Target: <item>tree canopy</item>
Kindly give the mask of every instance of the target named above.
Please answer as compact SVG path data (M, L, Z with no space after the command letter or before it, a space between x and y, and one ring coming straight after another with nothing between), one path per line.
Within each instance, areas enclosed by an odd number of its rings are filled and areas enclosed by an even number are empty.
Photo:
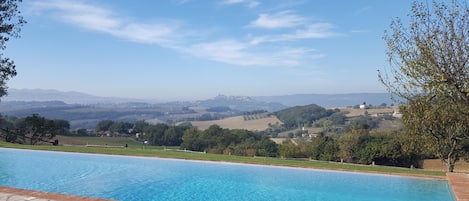
M0 126L0 135L5 141L15 143L35 145L43 142L50 143L49 139L50 140L59 134L63 135L67 133L70 126L68 121L56 119L48 119L37 114L32 115L24 118L9 120L4 118L0 118L1 125Z
M384 40L387 44L387 52L390 68L383 72L379 72L379 78L391 93L407 100L408 105L403 108L403 122L409 135L421 135L421 140L427 140L422 146L432 145L436 155L443 159L448 165L448 171L452 171L453 164L458 157L457 150L468 136L461 133L468 131L469 101L469 9L465 1L452 0L450 4L434 1L430 4L426 2L413 2L408 26L398 17L391 22L390 30L385 32Z
M21 13L18 8L18 3L22 2L22 0L1 0L0 3L0 49L3 50L6 48L6 42L11 38L18 38L22 27L26 22L21 15ZM7 94L7 89L6 82L12 77L17 76L16 67L13 61L9 58L4 56L2 51L0 54L0 97L1 97Z
M379 78L388 89L392 93L406 99L410 99L417 94L428 94L440 96L448 96L469 102L469 10L465 2L461 2L454 0L450 5L433 1L431 6L426 3L420 2L413 2L410 16L410 22L408 28L399 17L391 22L390 29L385 32L384 40L387 42L387 51L388 59L391 68L384 72L379 72Z
M430 142L423 145L423 148L441 158L447 165L447 170L452 173L455 163L463 154L465 142L464 141L469 138L469 116L461 115L459 112L460 106L451 102L450 100L436 97L430 98L424 96L420 96L414 98L409 104L401 107L401 111L403 115L402 121L406 127L406 130L410 138L421 142Z
M308 125L309 126L316 120L332 115L336 111L326 109L315 104L303 106L297 106L278 111L273 114L284 123L284 128L291 129L296 128Z

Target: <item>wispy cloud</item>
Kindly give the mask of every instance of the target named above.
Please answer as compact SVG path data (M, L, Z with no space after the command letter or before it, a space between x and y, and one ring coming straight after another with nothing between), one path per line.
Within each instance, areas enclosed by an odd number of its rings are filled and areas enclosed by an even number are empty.
M246 66L293 66L300 65L302 61L319 58L325 56L316 50L300 46L275 45L275 42L317 38L326 38L334 35L331 24L323 23L308 23L308 19L294 14L290 11L285 11L272 14L263 14L255 21L251 23L250 27L259 27L269 29L295 27L291 32L277 35L254 36L248 38L241 36L217 36L213 34L202 36L202 31L187 28L182 20L162 19L146 22L137 21L135 18L123 16L112 9L82 1L66 0L43 0L31 2L29 5L34 9L36 14L45 16L82 29L110 35L117 38L139 43L152 44L185 54L189 54L195 57L233 65ZM255 2L246 0L229 0L233 4L238 3ZM198 40L193 40L196 35ZM208 28L200 28L205 31Z
M242 3L246 0L224 0L223 2L226 4L235 4Z
M201 43L192 45L187 51L196 56L204 58L208 58L215 61L232 64L248 66L249 65L265 65L267 61L264 60L263 57L259 57L249 52L250 46L248 44L233 40L222 40L213 42Z
M170 0L174 3L179 4L185 4L190 2L194 0Z
M259 6L260 4L260 2L256 1L251 1L247 3L247 5L249 8L253 8Z
M372 9L372 7L368 6L364 7L363 7L357 10L353 13L355 16L360 15Z
M341 34L337 33L332 30L334 26L328 23L317 23L315 24L311 24L306 27L302 29L298 29L290 33L281 34L275 35L267 35L255 37L249 42L252 44L256 44L276 42L289 41L293 41L307 39L321 39L334 37L341 36Z
M260 14L258 18L250 23L246 28L254 28L277 29L283 29L283 34L268 35L264 35L260 36L252 37L251 44L259 44L268 42L272 42L291 41L307 39L319 39L335 37L342 35L333 31L334 27L335 28L333 24L323 22L319 22L313 23L311 19L306 17L295 15L292 11L288 10L287 11L283 11L272 14Z
M292 11L287 10L272 14L260 14L258 18L250 23L247 27L265 28L270 29L284 28L293 27L303 24L307 21L307 18L306 18L293 14Z
M352 30L349 32L354 33L368 33L371 31L367 30Z
M313 49L284 47L286 48L280 48L276 51L264 51L256 45L253 45L248 42L244 42L233 40L221 40L219 41L196 44L185 50L187 51L191 51L192 54L203 58L209 58L212 60L235 65L248 66L296 66L300 64L300 60L307 58L310 59L315 59L323 57L324 55Z
M48 0L46 1L37 1L32 3L32 6L38 11L49 11L52 15L65 23L80 27L84 29L99 32L106 33L117 37L136 42L147 43L153 43L163 45L171 41L174 42L174 38L175 34L179 28L177 23L143 23L126 20L115 13L112 10L80 2L59 0Z
M253 0L224 0L223 3L223 4L230 5L239 4L243 4L250 8L253 8L258 6L259 4L260 6L260 2Z

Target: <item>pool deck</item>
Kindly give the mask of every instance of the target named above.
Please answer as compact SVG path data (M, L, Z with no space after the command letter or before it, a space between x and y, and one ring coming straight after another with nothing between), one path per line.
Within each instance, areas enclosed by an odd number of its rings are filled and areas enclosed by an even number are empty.
M447 173L447 178L448 180L454 195L456 201L469 201L469 175L464 173Z
M76 196L61 194L52 193L28 190L12 188L0 186L0 201L72 201L70 200L77 201L111 201L104 199L96 198L92 198L80 196Z

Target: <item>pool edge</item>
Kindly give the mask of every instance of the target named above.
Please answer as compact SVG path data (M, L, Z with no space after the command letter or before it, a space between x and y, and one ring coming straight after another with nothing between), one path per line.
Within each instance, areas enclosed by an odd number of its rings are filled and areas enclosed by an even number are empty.
M80 196L71 195L39 191L14 188L4 186L0 186L0 199L10 200L14 200L16 201L21 200L36 201L43 201L47 200L52 201L67 201L71 200L78 201L111 201L111 200L99 198L95 198Z
M447 178L455 199L457 201L469 201L469 175L464 173L447 173Z

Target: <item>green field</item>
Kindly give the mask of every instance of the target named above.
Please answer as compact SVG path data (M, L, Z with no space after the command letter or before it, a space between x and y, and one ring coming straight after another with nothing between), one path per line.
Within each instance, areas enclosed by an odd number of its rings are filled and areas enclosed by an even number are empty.
M186 152L179 150L171 149L171 150L160 147L152 147L148 146L144 147L139 144L138 146L130 145L128 149L114 147L112 148L103 146L103 147L69 146L52 146L30 145L23 145L0 142L0 147L8 148L29 149L38 150L57 151L72 152L89 153L104 154L121 155L136 156L153 157L170 158L196 160L215 161L252 164L281 166L324 169L337 170L386 174L393 174L413 176L434 177L444 178L446 172L440 171L429 171L418 169L401 168L381 166L360 165L330 162L294 160L288 160L277 158L232 156L215 154ZM125 141L119 141L120 143L124 142L125 145Z

